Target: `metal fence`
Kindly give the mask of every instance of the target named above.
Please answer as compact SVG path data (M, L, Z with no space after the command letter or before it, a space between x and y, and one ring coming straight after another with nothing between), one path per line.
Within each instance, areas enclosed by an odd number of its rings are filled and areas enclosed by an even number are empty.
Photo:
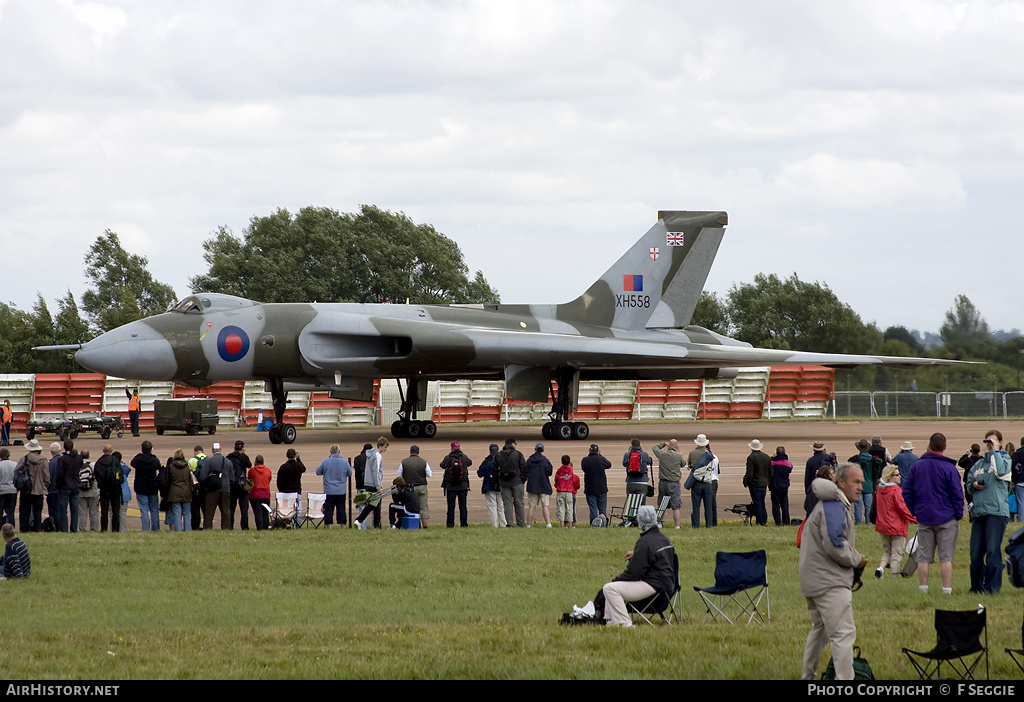
M832 417L859 417L882 418L905 417L934 417L938 418L953 417L1004 418L1024 416L1024 392L1018 391L1001 393L995 392L899 392L835 391L832 407Z

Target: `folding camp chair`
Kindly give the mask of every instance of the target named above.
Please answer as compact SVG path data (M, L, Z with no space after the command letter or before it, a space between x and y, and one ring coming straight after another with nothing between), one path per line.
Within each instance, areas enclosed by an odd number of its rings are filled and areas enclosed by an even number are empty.
M704 621L710 616L713 621L717 621L719 616L730 623L734 623L724 611L731 601L748 617L748 623L756 620L762 623L770 620L770 604L768 594L767 569L767 558L765 550L744 553L719 552L716 554L715 587L706 588L694 586L694 590L699 594L707 609ZM764 614L760 611L759 607L762 597L765 601ZM746 598L746 604L737 597L740 593Z
M656 510L656 521L659 525L663 522L665 513L667 510L671 500L670 496L667 495L662 497Z
M1021 671L1024 674L1024 649L1014 649L1006 648L1005 650L1009 655L1011 659Z
M749 526L751 520L754 516L753 504L736 504L731 508L727 508L725 511L734 513L742 517L745 526Z
M905 648L903 650L923 681L940 677L942 664L946 663L956 678L961 680L974 679L973 671L984 656L985 662L986 679L989 679L988 648L986 618L986 609L980 605L977 610L963 611L936 610L934 623L937 635L936 647L926 652L918 652ZM984 634L984 645L980 640Z
M312 524L316 529L323 523L325 516L323 510L327 495L320 493L307 493L307 508L302 520L302 524Z
M295 520L297 516L297 505L298 493L276 493L276 498L277 506L271 514L271 528L289 528Z
M616 508L612 507L609 519L619 519L621 523L616 526L633 526L637 524L637 512L643 501L645 496L643 493L632 493L627 495L626 500L623 507L616 512Z
M671 625L677 617L677 609L679 605L680 590L678 557L673 548L671 552L671 557L673 569L673 585L671 591L662 590L647 598L632 602L626 602L627 611L635 624L642 622L653 625L652 619L655 615L660 616L663 622ZM665 610L669 610L666 617ZM673 547L664 547L668 549Z

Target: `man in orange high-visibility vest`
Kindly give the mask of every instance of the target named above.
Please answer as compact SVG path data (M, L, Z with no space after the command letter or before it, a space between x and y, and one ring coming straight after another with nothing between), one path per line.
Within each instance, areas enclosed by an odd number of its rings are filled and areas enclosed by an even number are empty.
M134 437L140 436L139 429L139 422L141 403L137 389L129 391L126 387L126 394L129 399L129 412L131 431Z
M10 434L11 424L13 420L13 412L10 406L9 400L5 400L3 405L0 409L0 435L0 445L5 446L10 445Z

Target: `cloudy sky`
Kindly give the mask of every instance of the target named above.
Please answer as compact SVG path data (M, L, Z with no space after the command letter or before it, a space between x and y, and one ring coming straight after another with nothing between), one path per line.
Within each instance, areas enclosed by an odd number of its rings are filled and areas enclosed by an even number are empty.
M250 217L314 204L351 212L364 203L399 210L458 241L472 270L481 269L506 302L561 302L577 296L655 221L658 209L727 210L731 222L707 286L720 294L764 271L826 283L865 320L936 331L957 293L967 294L993 328L1021 327L1020 226L1024 188L1024 2L915 0L797 1L482 1L140 0L0 0L0 276L3 299L29 310L40 291L52 308L69 288L78 299L86 287L81 265L88 246L107 228L116 231L129 251L148 257L153 274L184 296L189 277L206 270L201 244L221 224L240 234Z

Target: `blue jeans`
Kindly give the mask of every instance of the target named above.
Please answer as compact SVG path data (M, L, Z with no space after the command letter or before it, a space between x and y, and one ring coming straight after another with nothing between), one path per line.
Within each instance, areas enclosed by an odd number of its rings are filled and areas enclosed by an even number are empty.
M59 532L68 532L77 533L78 529L79 515L79 496L80 492L77 488L73 490L60 490L58 493L58 512L57 516L58 528ZM70 519L67 513L70 511Z
M599 495L585 495L589 511L590 521L592 524L599 514L607 516L607 493Z
M714 510L713 512L714 504L713 498L714 482L708 482L696 481L690 490L692 507L691 516L691 524L692 528L700 528L700 522L701 508L702 502L706 527L711 527L715 525Z
M873 494L865 492L858 501L854 504L855 520L855 524L861 524L862 515L865 524L872 524L869 518L871 506L873 501Z
M1001 587L1003 564L1000 549L1008 519L997 515L974 517L971 527L970 548L971 560L970 564L971 592L993 594L998 594Z
M750 486L748 489L754 509L754 516L757 524L762 526L767 524L767 513L766 506L767 486Z
M191 502L176 502L171 504L168 513L168 520L173 531L192 531L191 516Z
M160 526L159 517L159 505L160 499L159 494L153 495L147 495L137 494L136 496L141 515L141 519L142 531L158 531Z
M1016 522L1024 522L1024 483L1017 483L1014 488L1014 493L1017 503Z

